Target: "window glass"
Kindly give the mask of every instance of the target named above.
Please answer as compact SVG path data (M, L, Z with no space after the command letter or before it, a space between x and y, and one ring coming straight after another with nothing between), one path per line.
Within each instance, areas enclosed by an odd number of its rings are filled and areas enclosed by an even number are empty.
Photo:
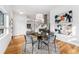
M0 34L4 33L4 15L0 10Z
M0 33L1 35L4 31L4 29L0 29Z
M4 15L0 10L0 26L3 26L4 24Z

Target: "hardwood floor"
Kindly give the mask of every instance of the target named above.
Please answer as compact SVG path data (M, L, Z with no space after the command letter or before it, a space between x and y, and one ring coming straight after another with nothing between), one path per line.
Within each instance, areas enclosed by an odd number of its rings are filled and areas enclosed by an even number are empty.
M13 37L10 43L5 52L5 54L20 54L22 51L23 46L25 42L25 38L24 35L21 35L17 36L13 36ZM59 50L60 54L79 54L79 47L78 47L74 45L69 44L59 40L56 40L56 43Z
M69 44L59 40L56 40L57 45L59 50L61 54L79 54L79 47L78 47L74 45Z
M25 38L24 35L21 35L17 36L13 36L11 41L6 51L5 50L5 54L17 54L21 53L22 49L22 45L23 46L25 42Z

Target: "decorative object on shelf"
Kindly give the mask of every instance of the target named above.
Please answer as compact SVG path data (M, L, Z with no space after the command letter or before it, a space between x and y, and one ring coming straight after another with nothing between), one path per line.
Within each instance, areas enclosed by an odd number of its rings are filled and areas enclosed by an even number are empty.
M40 13L36 14L36 20L40 20L43 24L44 22L44 15Z
M9 22L9 23L11 34L13 33L13 19L11 18Z
M69 11L64 13L58 14L60 15L55 15L55 32L59 34L71 35L72 33L72 10Z

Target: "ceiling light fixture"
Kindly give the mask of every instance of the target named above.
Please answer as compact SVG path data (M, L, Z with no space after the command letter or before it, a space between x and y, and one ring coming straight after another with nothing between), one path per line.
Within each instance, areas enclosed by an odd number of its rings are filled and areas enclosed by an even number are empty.
M25 13L21 11L19 12L21 15Z

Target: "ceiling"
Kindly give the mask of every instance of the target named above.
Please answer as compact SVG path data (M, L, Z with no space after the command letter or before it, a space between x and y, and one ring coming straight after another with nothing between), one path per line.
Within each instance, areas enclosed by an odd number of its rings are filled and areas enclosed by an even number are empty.
M50 11L53 10L57 9L58 8L61 9L63 6L63 8L67 8L68 9L72 7L74 6L66 5L12 5L10 6L14 9L13 10L14 13L23 14L29 17L30 18L35 18L35 15L38 13L46 14L50 14ZM61 8L60 8L60 7L61 7ZM69 7L69 8L68 8L68 7Z
M48 14L49 14L51 9L52 9L53 6L51 5L14 5L13 7L13 11L16 13L24 12L22 13L30 17L32 17L36 15L37 13Z

